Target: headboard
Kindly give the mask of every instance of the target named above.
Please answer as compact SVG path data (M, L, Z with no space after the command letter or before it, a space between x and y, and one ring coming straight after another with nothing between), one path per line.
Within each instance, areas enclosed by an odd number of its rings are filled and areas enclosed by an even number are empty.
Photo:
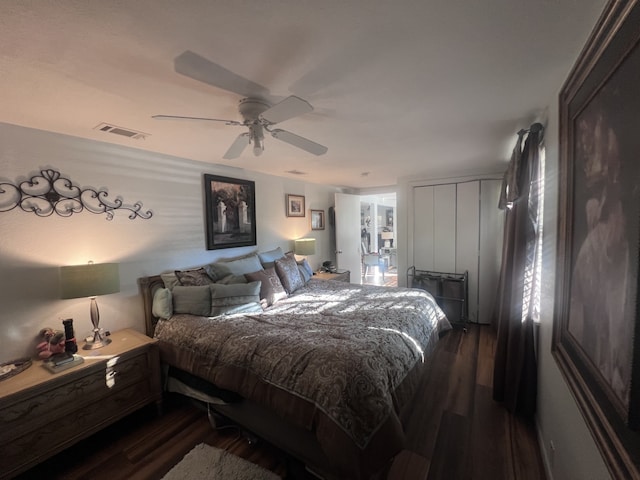
M156 276L142 277L138 279L143 299L145 322L145 332L148 337L153 337L157 321L158 322L159 318L154 316L152 312L152 305L155 292L160 288L164 288L164 283L160 275L154 275Z

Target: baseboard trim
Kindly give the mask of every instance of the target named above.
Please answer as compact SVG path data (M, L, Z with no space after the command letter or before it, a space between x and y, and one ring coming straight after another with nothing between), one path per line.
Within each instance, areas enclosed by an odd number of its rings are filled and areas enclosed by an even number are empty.
M535 423L536 427L537 438L540 450L545 471L545 475L547 480L554 480L552 471L551 464L546 446L546 442L539 423L536 415Z

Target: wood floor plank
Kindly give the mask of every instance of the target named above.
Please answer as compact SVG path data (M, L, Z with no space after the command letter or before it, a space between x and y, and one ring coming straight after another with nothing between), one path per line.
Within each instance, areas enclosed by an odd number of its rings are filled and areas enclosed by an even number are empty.
M426 480L429 470L430 463L428 459L407 450L403 450L395 459L391 468L385 480Z
M469 418L451 412L445 411L441 421L427 479L430 480L461 480L467 478L468 443L469 439L470 423Z
M479 327L480 333L479 340L477 369L476 384L492 388L493 382L494 358L495 354L495 334L492 327L488 325Z
M450 374L448 393L443 409L455 413L464 417L469 417L472 411L476 381L477 360L478 356L479 330L478 325L469 325L465 334L458 335L459 340L457 353L454 359Z
M511 428L510 433L511 446L513 465L513 478L528 480L537 480L545 477L541 453L538 444L534 426L532 421L528 421L518 417L509 416Z
M469 470L476 478L501 480L511 478L510 473L512 469L511 448L509 434L509 413L492 399L492 389L482 385L478 385L476 390L473 419L470 435L470 447Z

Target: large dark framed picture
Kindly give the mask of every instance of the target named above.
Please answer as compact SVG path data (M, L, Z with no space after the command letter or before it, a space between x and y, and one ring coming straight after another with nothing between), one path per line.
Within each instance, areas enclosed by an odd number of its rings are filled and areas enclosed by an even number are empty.
M204 174L204 188L206 208L207 249L211 250L256 245L255 182L247 180Z
M558 245L554 322L553 353L560 368L611 473L614 478L640 478L640 323L639 306L640 192L640 93L640 4L635 0L610 2L560 93L560 135Z

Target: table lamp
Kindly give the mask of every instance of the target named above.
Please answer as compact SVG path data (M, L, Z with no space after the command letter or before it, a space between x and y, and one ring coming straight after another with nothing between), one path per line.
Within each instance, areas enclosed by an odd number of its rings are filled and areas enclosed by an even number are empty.
M391 240L393 240L394 236L393 232L381 232L381 239L384 240L384 247L386 248L390 248L391 246Z
M103 347L111 343L111 339L101 336L99 325L99 313L96 296L120 292L119 267L117 263L94 264L90 261L87 265L66 266L60 267L61 298L66 299L90 297L90 315L93 328L93 339L86 342L83 348L89 350Z
M304 256L315 255L316 238L302 238L295 240L294 251L296 255Z

